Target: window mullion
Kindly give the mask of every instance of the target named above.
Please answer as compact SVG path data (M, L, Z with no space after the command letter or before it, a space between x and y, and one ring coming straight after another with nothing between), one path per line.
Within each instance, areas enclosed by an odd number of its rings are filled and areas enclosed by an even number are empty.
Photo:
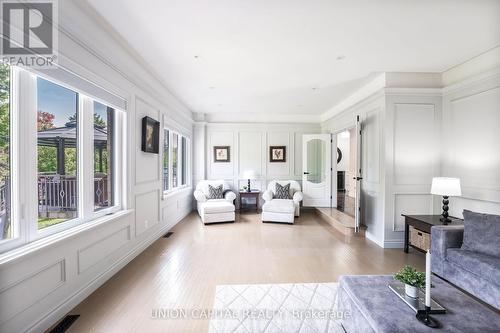
M84 95L80 94L79 99L78 115L79 119L78 134L78 179L79 203L79 207L78 209L81 221L85 221L90 220L94 212L94 127L93 102L90 98Z
M125 161L124 149L123 126L119 126L119 124L124 124L123 115L118 112L115 113L114 132L114 136L113 140L115 147L113 152L114 156L114 185L115 183L114 191L115 205L121 208L125 207L126 198L124 194L127 192L122 189L125 183L124 175L126 174L126 163L122 163L122 161Z
M191 171L190 169L191 161L190 150L191 152L190 145L190 140L187 136L186 138L186 186L190 186L191 180Z
M19 88L16 101L17 103L18 121L19 147L18 151L19 161L26 161L26 163L19 163L17 168L18 176L20 212L17 216L20 218L20 230L26 242L36 239L38 228L38 182L37 159L37 81L36 76L24 70L16 69L15 77L18 79L17 86Z
M183 163L182 158L183 154L182 139L182 135L179 134L178 137L178 158L177 156L178 164L178 187L182 187L183 185Z

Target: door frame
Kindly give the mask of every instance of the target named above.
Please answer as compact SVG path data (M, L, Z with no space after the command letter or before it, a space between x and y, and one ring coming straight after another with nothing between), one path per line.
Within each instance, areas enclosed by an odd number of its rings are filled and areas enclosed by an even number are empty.
M338 143L337 140L337 135L344 131L348 131L351 129L356 128L356 120L349 123L341 129L337 130L331 132L331 143L332 141L331 148L331 180L332 178L331 185L331 208L337 208L337 197L338 193L337 188L337 164L336 160ZM358 149L358 144L356 141L356 149Z

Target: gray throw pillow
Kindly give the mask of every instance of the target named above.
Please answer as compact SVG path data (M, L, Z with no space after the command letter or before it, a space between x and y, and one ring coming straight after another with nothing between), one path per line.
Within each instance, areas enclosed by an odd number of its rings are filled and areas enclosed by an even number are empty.
M209 185L209 199L222 199L224 198L223 193L223 185L220 185L216 187Z
M275 193L274 198L277 199L291 199L290 194L290 183L284 186L278 183L276 183L275 188Z
M500 257L500 215L484 214L465 210L463 211L464 221L464 237L461 249L476 252L496 257Z

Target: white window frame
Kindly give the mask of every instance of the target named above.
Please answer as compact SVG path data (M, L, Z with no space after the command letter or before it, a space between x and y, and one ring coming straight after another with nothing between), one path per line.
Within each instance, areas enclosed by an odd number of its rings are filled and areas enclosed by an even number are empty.
M184 152L186 157L185 175L186 179L185 180L185 184L181 185L184 187L188 187L191 185L190 180L191 180L190 173L190 167L191 163L190 162L191 158L190 151L190 138L186 136L181 136L180 142L182 147L182 139L183 137L186 141L186 151ZM182 168L183 166L185 165L181 164ZM181 175L182 173L182 169L181 170ZM182 178L181 181L182 183Z
M124 189L125 175L125 110L118 109L110 103L89 96L68 84L59 81L39 72L35 72L11 66L10 120L11 124L10 132L11 142L11 205L12 222L15 226L13 238L0 240L0 254L40 239L123 210L125 201ZM77 151L78 207L78 217L38 230L38 221L37 121L37 76L78 93L78 147ZM111 107L115 110L114 117L113 157L115 162L113 166L114 202L113 206L94 211L94 140L93 136L94 116L94 101ZM31 161L26 164L19 161Z
M169 156L168 165L168 189L163 189L164 195L168 195L175 192L191 186L190 167L191 163L190 161L191 157L189 153L190 151L190 145L191 141L189 136L183 134L169 127L164 126L163 129L168 130L169 134L169 143L168 152ZM177 147L178 151L177 164L177 186L172 188L173 172L173 160L172 156L173 150L173 136L175 133L177 136ZM186 138L186 184L182 185L182 170L183 164L181 156L182 146L182 138ZM163 168L163 154L162 156L162 180L164 176ZM163 137L163 148L165 137ZM166 152L162 149L162 154Z

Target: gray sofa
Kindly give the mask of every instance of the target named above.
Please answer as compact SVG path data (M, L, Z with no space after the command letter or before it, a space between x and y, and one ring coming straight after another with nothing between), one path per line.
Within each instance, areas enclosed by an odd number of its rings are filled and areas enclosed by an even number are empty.
M431 230L432 271L437 275L445 279L494 307L500 310L500 216L496 215L476 213L464 210L464 226L449 225L445 226L433 226Z

